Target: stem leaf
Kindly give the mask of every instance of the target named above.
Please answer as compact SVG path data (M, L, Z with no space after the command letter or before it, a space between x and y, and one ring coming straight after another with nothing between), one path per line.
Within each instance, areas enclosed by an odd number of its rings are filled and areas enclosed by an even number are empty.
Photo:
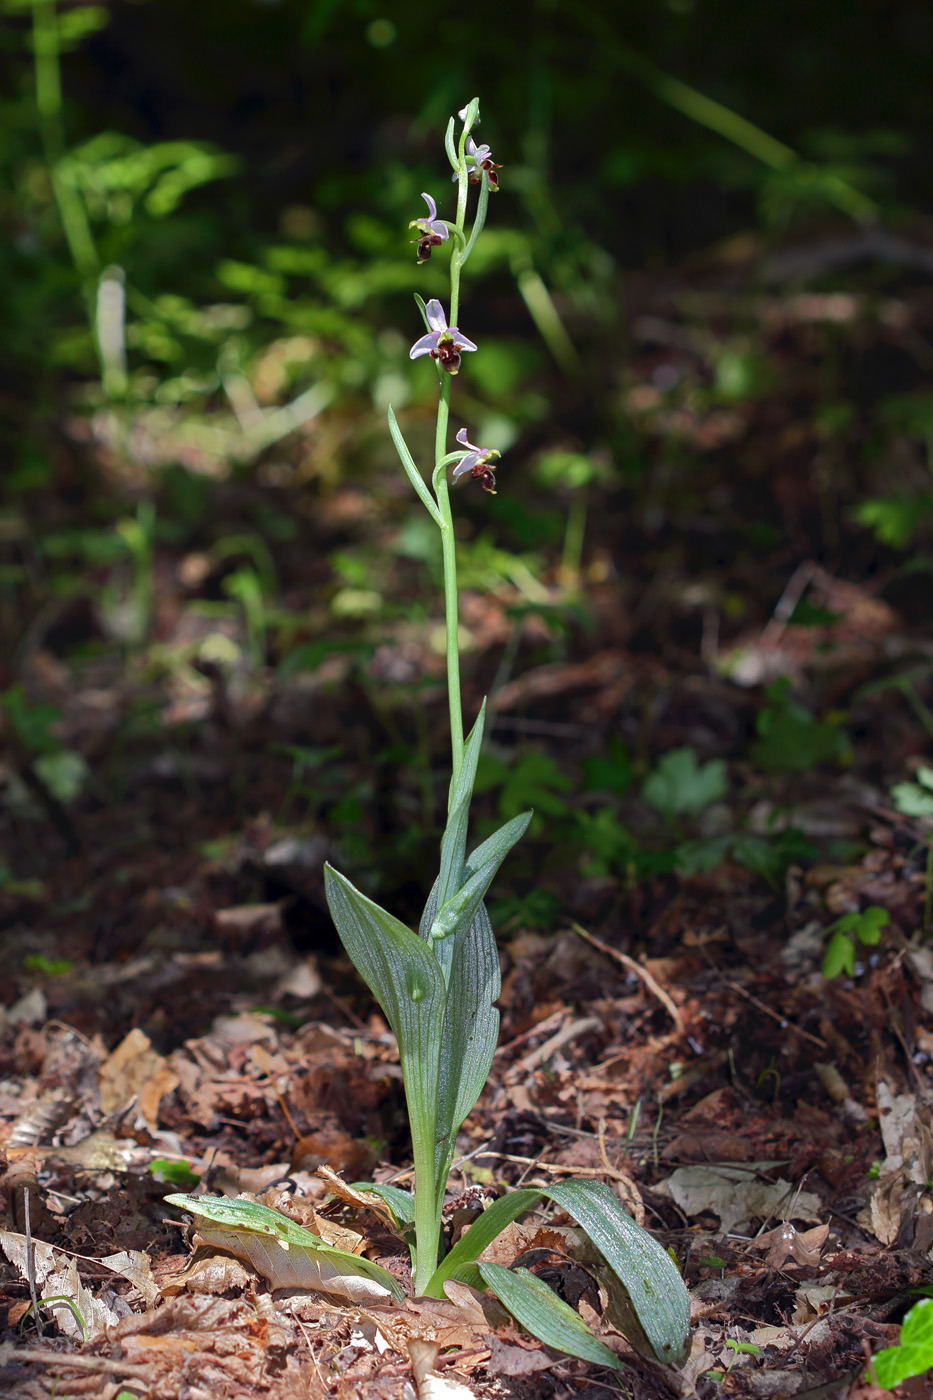
M418 468L406 443L391 405L388 409L388 422L390 434L404 470L423 505L440 528L443 523L439 510Z
M493 1005L501 990L501 973L494 933L484 906L480 903L470 924L463 923L455 935L438 946L451 952L450 977L440 1050L437 1104L435 1177L440 1208L455 1149L457 1131L477 1101L488 1078L498 1039L499 1013ZM436 885L422 919L422 937L433 917L436 898Z
M525 832L534 813L528 811L510 820L472 854L464 869L465 879L459 890L446 901L430 925L431 939L445 939L461 927L470 924L504 858Z

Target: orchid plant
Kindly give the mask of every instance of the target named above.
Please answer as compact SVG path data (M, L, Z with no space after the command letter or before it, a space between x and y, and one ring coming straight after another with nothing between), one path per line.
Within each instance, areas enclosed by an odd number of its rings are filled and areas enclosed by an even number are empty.
M445 1255L442 1237L442 1210L460 1128L486 1084L497 1042L499 1016L494 1004L501 987L497 947L483 900L502 861L526 830L532 813L518 815L467 855L468 819L483 733L485 701L468 736L464 737L459 667L457 562L449 482L469 478L494 493L497 450L472 444L465 426L455 434L459 450L448 451L451 391L464 354L477 352L478 346L459 329L461 277L485 225L490 193L498 189L498 169L488 145L477 146L470 132L479 121L478 98L459 113L462 126L457 140L452 118L444 142L457 187L455 219L439 219L435 199L425 192L426 215L410 222L417 233L417 261L424 264L442 245L450 248L449 318L439 300L416 298L426 330L412 345L409 357L433 359L438 389L434 461L428 486L407 445L390 406L388 427L403 467L419 499L440 532L442 545L452 774L437 877L416 933L367 897L329 865L325 869L326 898L345 949L379 1003L397 1039L413 1141L414 1193L383 1183L368 1186L389 1208L411 1251L415 1294L442 1298L444 1281L452 1278L491 1289L526 1327L559 1349L617 1366L617 1358L553 1292L528 1270L508 1270L478 1258L487 1245L510 1222L547 1196L575 1215L609 1266L610 1287L621 1288L656 1356L673 1363L685 1354L688 1318L687 1295L677 1265L656 1240L632 1221L606 1185L596 1181L573 1181L542 1189L515 1190L492 1204ZM471 186L480 187L467 233Z

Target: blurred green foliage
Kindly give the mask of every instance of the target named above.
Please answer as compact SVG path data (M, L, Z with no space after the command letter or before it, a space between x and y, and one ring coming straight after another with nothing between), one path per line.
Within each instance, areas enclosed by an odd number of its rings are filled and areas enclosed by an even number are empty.
M461 310L462 328L482 346L458 385L458 408L477 439L507 452L497 499L462 503L461 580L467 591L502 604L509 629L499 682L515 664L556 664L602 624L589 594L634 568L664 578L689 567L730 627L750 612L749 579L764 552L787 571L805 554L836 559L855 540L866 572L877 550L920 593L933 572L933 400L912 365L865 362L899 323L903 270L895 261L772 276L768 263L796 240L843 240L877 228L907 229L928 198L931 16L921 0L746 3L667 0L613 9L580 0L523 0L507 14L481 0L467 12L397 4L381 14L371 0L249 0L237 6L164 0L0 0L0 291L5 305L0 398L0 681L6 722L53 797L71 803L87 781L53 733L57 710L27 701L18 673L51 621L92 607L93 623L68 634L68 657L119 656L138 681L206 695L211 685L296 684L338 660L385 730L381 763L418 816L397 823L415 844L435 812L429 739L400 732L396 712L411 709L411 684L371 678L381 647L405 645L407 624L433 616L438 544L405 505L384 423L391 402L424 463L430 458L433 382L407 354L420 329L411 296L443 294L441 263L415 267L409 222L448 187L437 134L474 91L482 99L482 136L503 166L495 219L475 254L479 280ZM531 804L547 816L585 874L625 881L734 859L773 881L807 849L800 833L719 829L710 815L728 794L725 764L681 743L659 759L611 739L609 752L566 763L531 746L484 757L480 782L504 817ZM843 714L820 716L778 682L760 702L748 759L773 779L852 758ZM338 801L327 747L295 744L285 754L285 814L326 818L351 861L371 850L374 794L363 784ZM166 642L165 556L191 570L175 600L189 631ZM127 706L128 737L159 733L161 704L149 690ZM677 266L673 295L659 316L640 279ZM829 626L833 617L802 600L791 624ZM516 898L531 918L553 908L544 890ZM344 514L318 521L342 490ZM728 280L733 263L747 268L740 291ZM772 400L791 406L775 429Z

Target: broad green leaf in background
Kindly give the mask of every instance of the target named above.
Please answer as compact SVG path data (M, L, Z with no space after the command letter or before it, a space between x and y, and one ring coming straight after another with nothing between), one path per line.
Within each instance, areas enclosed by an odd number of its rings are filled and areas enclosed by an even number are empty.
M369 1260L331 1246L287 1216L248 1199L172 1194L164 1198L167 1203L191 1214L200 1239L249 1262L273 1289L300 1288L319 1290L357 1302L374 1302L390 1296L401 1302L404 1295L398 1282L385 1269Z
M699 812L725 796L727 792L726 767L724 760L712 760L702 765L698 764L695 751L690 746L668 752L660 760L654 772L650 774L643 785L642 796L647 803L668 818L682 814Z
M921 766L917 769L916 782L904 782L894 785L891 790L891 795L898 810L905 815L925 819L933 819L933 768Z
M880 1387L890 1388L911 1377L920 1375L933 1367L933 1298L923 1298L913 1305L904 1320L899 1344L883 1350L872 1359L869 1377L873 1375Z
M477 1267L482 1278L517 1321L544 1344L564 1353L598 1364L620 1369L620 1362L612 1350L597 1338L579 1314L532 1272L524 1268L509 1269L491 1262L482 1262Z

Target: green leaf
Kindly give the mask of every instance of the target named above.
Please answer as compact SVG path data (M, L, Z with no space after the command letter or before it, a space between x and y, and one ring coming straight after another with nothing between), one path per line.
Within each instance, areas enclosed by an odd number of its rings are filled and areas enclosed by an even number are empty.
M606 1184L591 1179L515 1191L493 1203L470 1227L439 1265L426 1290L427 1296L443 1297L443 1282L452 1276L469 1282L469 1267L507 1225L529 1210L542 1198L549 1198L573 1215L597 1248L623 1288L642 1331L658 1359L669 1364L680 1364L687 1352L689 1340L689 1297L676 1263L656 1239L630 1218Z
M436 1121L436 1150L435 1173L439 1209L454 1151L457 1130L475 1104L487 1080L498 1038L499 1012L493 1005L501 989L501 973L494 933L484 906L480 904L472 921L439 946L451 950L450 979L440 1042ZM423 936L433 920L436 885L423 915L421 930Z
M605 1183L587 1179L558 1183L548 1188L547 1195L573 1215L589 1236L625 1289L637 1318L658 1360L677 1365L686 1357L689 1341L689 1297L678 1267L670 1255L655 1238L632 1220Z
M511 1192L495 1201L475 1220L448 1253L433 1275L426 1291L426 1296L444 1298L442 1283L453 1276L463 1277L459 1271L473 1263L506 1226L534 1207L544 1197L541 1189L523 1188Z
M415 1218L414 1197L412 1193L386 1183L354 1182L351 1188L362 1191L367 1191L379 1196L388 1205L400 1227L405 1228L414 1224Z
M855 966L855 949L851 938L846 934L837 930L832 936L825 952L821 968L822 974L827 979L835 977L844 972L850 976L854 976Z
M633 776L631 759L627 750L617 736L612 736L608 752L584 758L580 763L584 776L586 790L592 792L607 791L619 794L625 793L631 785Z
M904 1319L899 1344L882 1351L872 1359L872 1367L878 1384L885 1388L891 1388L907 1378L922 1374L933 1367L933 1298L923 1298L912 1307Z
M621 1363L614 1353L596 1337L577 1312L555 1294L541 1279L525 1268L508 1269L491 1262L479 1263L478 1270L483 1280L513 1316L534 1336L546 1345L566 1354L615 1369L621 1369Z
M400 1285L387 1270L369 1260L331 1246L287 1216L251 1200L200 1195L169 1194L164 1200L192 1215L198 1233L202 1240L248 1261L273 1289L298 1287L320 1290L357 1302L374 1301L389 1295L402 1302L404 1295Z
M464 870L465 879L459 890L447 900L430 925L431 939L444 939L460 927L471 922L504 858L526 831L534 813L528 811L511 820L473 852Z
M447 993L444 974L426 942L356 889L349 881L327 864L324 871L327 902L342 942L355 967L378 1000L398 1043L412 1134L417 1142L436 1142L436 1131L440 1053Z
M391 405L388 409L388 422L390 434L403 467L412 485L426 509L440 528L443 524L441 514L408 448Z
M681 814L699 812L727 794L726 765L723 760L712 760L700 766L693 748L684 747L665 754L643 785L642 796L648 804L669 818Z
M920 768L917 773L918 782L905 782L894 785L891 790L891 795L899 812L907 816L929 819L933 818L933 770L926 768Z
M476 769L482 742L486 703L484 699L478 716L464 747L463 759L456 783L452 779L448 805L448 818L441 845L440 867L435 896L437 905L442 908L446 901L459 890L462 883L470 805L472 798ZM445 982L449 979L453 950L449 943L445 949L442 943L434 952L444 972Z

